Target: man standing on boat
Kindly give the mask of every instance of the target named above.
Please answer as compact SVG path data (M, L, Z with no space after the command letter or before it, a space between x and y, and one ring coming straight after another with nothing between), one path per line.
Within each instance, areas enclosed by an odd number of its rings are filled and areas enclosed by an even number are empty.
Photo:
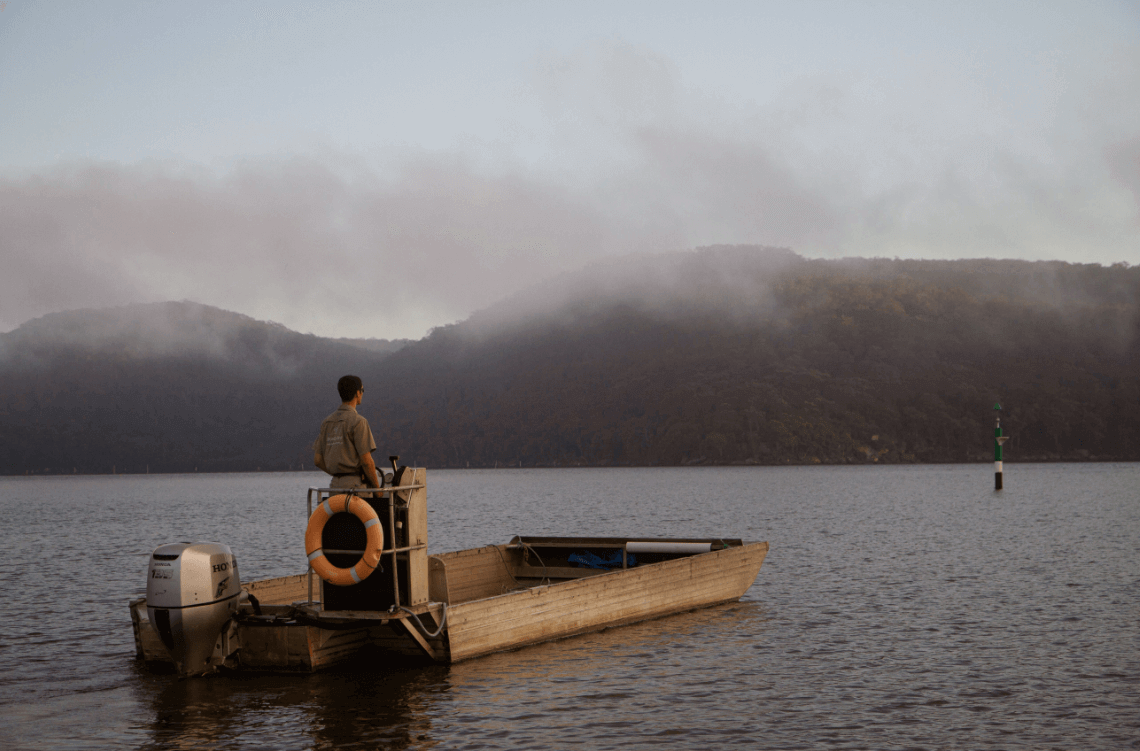
M371 452L377 448L367 420L356 412L356 408L362 401L364 392L361 379L353 375L346 375L339 379L337 387L342 403L338 409L323 421L318 438L314 445L314 465L333 476L330 488L380 487L380 482Z

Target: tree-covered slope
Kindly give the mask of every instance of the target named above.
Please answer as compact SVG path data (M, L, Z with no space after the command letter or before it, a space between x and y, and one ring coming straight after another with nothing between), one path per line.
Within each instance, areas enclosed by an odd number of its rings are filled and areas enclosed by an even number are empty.
M1097 457L1140 458L1140 400L1136 332L1140 269L1023 262L806 261L778 251L748 248L716 248L683 255L669 281L632 296L564 294L565 303L523 320L481 327L478 320L437 331L387 364L388 406L382 422L387 441L431 465L748 463L981 460L992 454L993 403L1002 402L1010 460ZM637 266L610 272L637 277Z
M192 303L167 303L53 314L31 322L0 338L0 473L219 471L298 468L311 461L312 424L334 408L337 400L328 377L331 368L367 369L385 356L228 312Z

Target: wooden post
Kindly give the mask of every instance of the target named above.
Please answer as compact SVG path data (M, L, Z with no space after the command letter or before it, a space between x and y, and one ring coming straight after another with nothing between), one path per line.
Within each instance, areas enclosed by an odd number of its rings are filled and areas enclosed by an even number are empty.
M407 503L407 546L424 546L408 552L409 606L416 606L429 601L429 573L427 549L428 537L426 507L426 487L409 491ZM418 468L411 472L412 484L426 484L426 468Z

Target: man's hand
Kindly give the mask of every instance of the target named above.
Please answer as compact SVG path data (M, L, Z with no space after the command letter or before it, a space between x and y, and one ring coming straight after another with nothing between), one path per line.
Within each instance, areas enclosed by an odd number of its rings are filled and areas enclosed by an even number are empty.
M376 467L373 459L370 453L366 453L361 456L361 465L366 477L371 484L371 487L380 488L381 484L378 479Z

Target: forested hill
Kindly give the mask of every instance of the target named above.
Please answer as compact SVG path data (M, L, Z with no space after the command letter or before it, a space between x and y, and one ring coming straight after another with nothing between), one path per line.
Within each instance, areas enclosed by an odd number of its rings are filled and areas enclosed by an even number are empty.
M0 473L240 471L297 468L313 460L306 448L313 439L314 426L336 406L335 382L340 370L371 371L397 343L366 340L351 344L290 331L282 326L203 305L173 302L99 310L72 311L44 316L0 337Z
M1140 459L1140 360L1138 342L1140 267L999 261L805 260L787 251L741 247L721 247L630 262L559 280L505 307L441 329L386 363L387 408L380 413L385 442L429 465L463 466L748 463L948 462L992 459L994 404L1000 401L1010 461L1097 458Z
M416 342L369 347L304 335L203 306L169 303L164 318L141 306L116 311L48 316L0 337L0 472L190 471L295 468L312 460L308 448L321 418L335 407L335 378L356 371L368 384L362 412L372 421L382 457L393 452L424 467L832 463L982 461L992 459L993 404L1001 401L1007 460L1140 459L1140 267L994 261L806 260L788 251L750 247L716 247L655 257L632 258L557 279ZM148 345L139 345L138 320L161 319ZM101 317L95 331L80 326Z

